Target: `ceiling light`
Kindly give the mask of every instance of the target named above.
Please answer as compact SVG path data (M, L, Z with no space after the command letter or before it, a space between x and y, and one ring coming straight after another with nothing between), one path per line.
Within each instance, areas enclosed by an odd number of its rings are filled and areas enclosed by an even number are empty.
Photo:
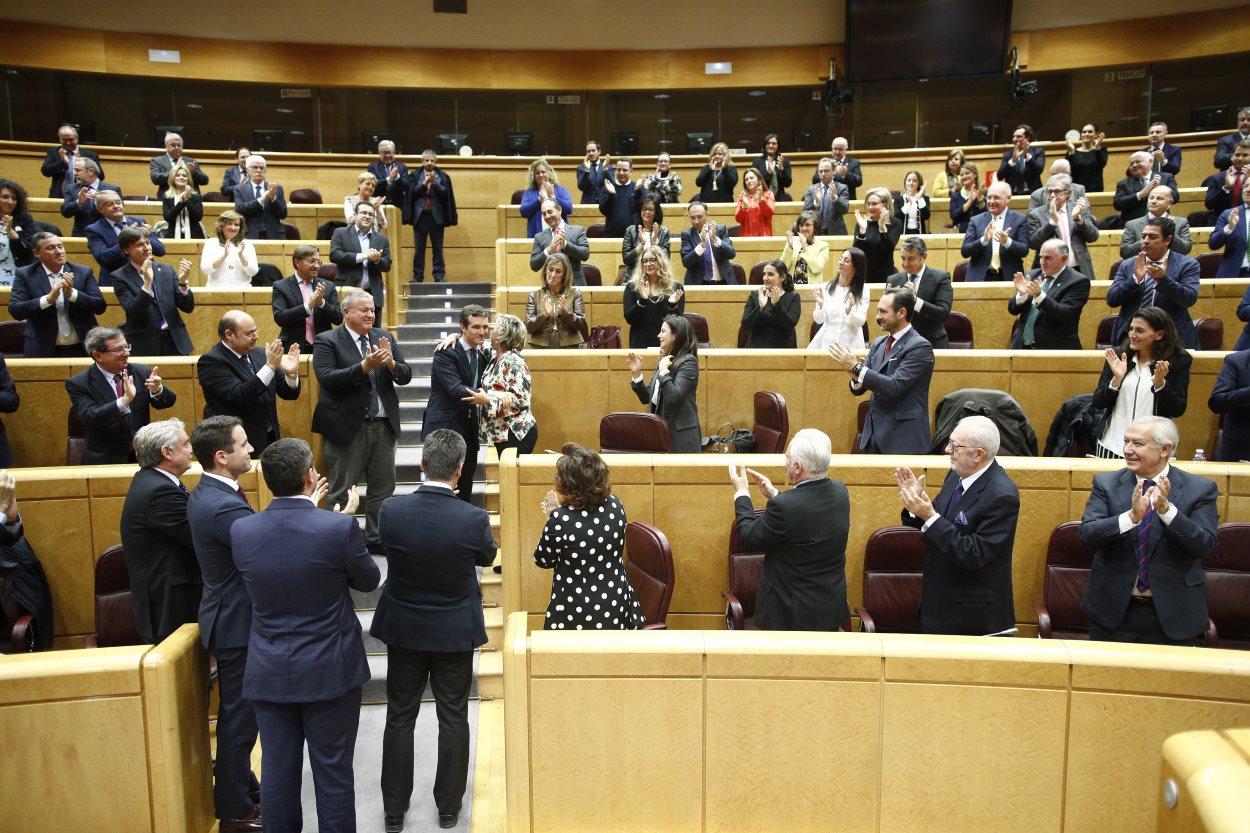
M720 74L732 74L732 62L705 62L705 74L711 75Z
M658 144L665 145L669 145L674 144L674 140L666 138L658 139Z
M745 123L753 123L759 120L754 116L745 116L740 120Z
M196 103L189 103L185 105L189 109L198 110L203 109L203 105Z
M760 97L765 95L767 91L761 90L753 90L749 91L748 95L754 97Z
M662 100L670 98L670 94L666 93L658 93L654 94L654 99Z
M672 123L672 119L667 117L657 118L657 123L663 124L667 124Z
M277 112L283 114L290 114L294 113L294 110L290 108L281 107L276 109Z

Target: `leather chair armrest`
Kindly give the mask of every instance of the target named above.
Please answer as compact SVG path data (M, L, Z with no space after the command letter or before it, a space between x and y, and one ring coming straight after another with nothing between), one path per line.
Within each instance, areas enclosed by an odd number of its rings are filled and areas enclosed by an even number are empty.
M721 594L727 603L725 616L726 626L729 629L744 629L745 615L741 604L736 595L724 590Z
M861 632L872 633L876 633L875 621L866 608L858 607L854 609L855 614L859 616L861 620Z
M643 630L658 630L667 629L667 626L665 622L658 622L650 624L644 626Z
M1208 627L1203 636L1203 644L1207 647L1218 647L1219 638L1217 628L1213 620L1208 618Z
M35 639L33 617L27 613L17 618L12 627L10 644L12 653L28 653L34 651Z
M1038 638L1043 639L1048 639L1052 638L1052 625L1051 618L1047 609L1043 603L1035 603L1034 607L1037 614L1038 632Z

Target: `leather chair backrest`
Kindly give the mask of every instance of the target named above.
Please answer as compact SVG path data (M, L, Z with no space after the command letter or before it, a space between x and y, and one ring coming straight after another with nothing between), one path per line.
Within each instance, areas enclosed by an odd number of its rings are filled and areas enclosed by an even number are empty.
M620 327L614 325L603 325L587 329L583 320L580 326L584 341L576 347L583 349L621 349Z
M66 461L65 465L70 466L80 465L86 448L85 429L78 417L75 409L71 404L67 416L67 438Z
M206 203L233 203L232 199L226 197L223 192L217 191L207 191L202 193L202 201Z
M606 236L606 224L602 223L595 223L586 226L585 231L587 238L602 238Z
M1250 641L1250 522L1226 522L1218 528L1218 546L1214 555L1205 562L1208 615L1215 623L1222 648L1225 640Z
M1223 351L1224 335L1224 325L1221 319L1204 317L1196 320L1195 324L1200 350Z
M863 606L875 620L877 632L919 632L919 610L925 549L918 530L903 526L894 526L876 530L870 536L866 545L863 581Z
M337 273L337 266L333 263L323 263L319 268L317 276L320 279L333 282L335 280Z
M329 220L319 225L316 232L316 240L331 240L335 231L341 228L347 227L347 222L338 220Z
M583 263L582 270L587 286L602 286L602 279L600 270L597 266L587 263Z
M17 357L24 355L25 343L25 331L26 325L25 321L11 320L0 322L0 353Z
M763 568L765 553L746 551L738 534L736 522L731 522L731 530L729 544L729 592L737 597L743 608L744 617L754 617L759 578ZM761 508L755 510L756 518L762 516L765 510Z
M863 398L859 403L857 409L857 426L856 433L853 439L852 446L849 453L856 454L863 453L860 445L863 429L865 424L870 402L869 398Z
M635 521L628 524L626 530L625 550L626 554L625 571L646 619L646 625L665 623L673 592L675 576L672 552L668 539L661 530L648 524Z
M741 265L732 262L730 265L735 276L738 285L746 284L746 275L744 269Z
M700 314L691 312L687 312L683 315L689 322L693 328L697 344L699 348L710 348L710 340L708 323L706 318Z
M1200 274L1199 273L1200 280L1210 280L1216 277L1223 254L1220 252L1209 252L1197 256Z
M761 261L753 265L750 270L748 282L751 285L763 285L763 270L769 261Z
M735 238L739 237L740 233L740 226L738 225L727 226L727 236L731 238Z
M949 342L949 349L974 349L974 342L973 325L971 319L964 313L952 310L948 315L945 326Z
M1069 521L1059 525L1053 530L1048 543L1043 590L1043 602L1050 614L1053 636L1060 637L1087 636L1090 621L1080 608L1096 551L1085 546L1078 537L1080 521Z
M122 545L116 545L103 552L95 566L95 618L97 647L108 647L146 644L137 631L131 589Z
M783 394L769 391L759 391L754 394L754 422L752 433L755 439L755 453L784 453L789 431L788 410Z
M618 412L603 416L600 425L600 444L602 453L671 453L671 443L667 425L659 416L650 413Z
M309 188L301 188L292 190L289 195L288 202L292 204L321 204L323 201L321 193L317 189Z
M283 222L281 225L283 229L286 240L300 240L300 233L298 229L293 223Z
M952 272L952 282L963 282L965 281L969 265L969 261L964 261L957 263Z
M1099 323L1096 334L1096 349L1103 350L1109 347L1116 346L1112 344L1112 336L1117 315L1107 315L1102 318Z
M524 194L524 190L517 190L512 193L510 200L510 204L515 205L520 205L522 202Z
M1111 263L1107 280L1114 280L1122 261L1120 259L1116 259Z

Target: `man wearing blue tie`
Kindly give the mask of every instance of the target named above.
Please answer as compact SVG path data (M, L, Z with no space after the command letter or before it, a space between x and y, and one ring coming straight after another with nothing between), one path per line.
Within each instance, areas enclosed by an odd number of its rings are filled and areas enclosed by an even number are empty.
M817 174L819 181L808 188L803 198L803 211L815 211L820 219L818 231L819 235L843 235L847 234L844 216L849 207L849 193L846 185L834 180L834 164L832 159L822 158L818 164Z
M1112 343L1121 343L1137 309L1153 305L1167 312L1174 321L1181 344L1188 349L1198 349L1197 331L1188 310L1196 303L1200 284L1198 263L1195 259L1170 250L1176 224L1169 217L1148 219L1141 233L1142 249L1137 257L1121 261L1106 298L1108 306L1119 309L1112 336Z

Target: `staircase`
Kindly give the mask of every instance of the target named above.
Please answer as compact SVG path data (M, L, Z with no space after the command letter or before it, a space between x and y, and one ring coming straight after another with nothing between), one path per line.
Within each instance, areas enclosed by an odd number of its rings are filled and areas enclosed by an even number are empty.
M413 378L408 385L395 388L399 397L400 435L396 452L396 494L411 493L421 482L421 424L430 392L431 364L435 346L445 335L459 331L459 312L463 306L476 303L490 310L492 303L492 288L490 283L413 283L407 289L405 318L392 333L406 362L413 368ZM502 697L502 656L499 652L503 629L501 576L488 568L480 571L488 643L482 647L475 659L475 692L482 700ZM353 592L353 600L362 625L372 678L364 687L364 704L386 703L386 645L368 635L380 589L367 594ZM497 460L493 447L480 451L473 492L473 504L487 508L497 542L499 538ZM386 558L375 558L385 581L387 573ZM368 487L360 487L362 496ZM363 513L358 520L364 524Z

